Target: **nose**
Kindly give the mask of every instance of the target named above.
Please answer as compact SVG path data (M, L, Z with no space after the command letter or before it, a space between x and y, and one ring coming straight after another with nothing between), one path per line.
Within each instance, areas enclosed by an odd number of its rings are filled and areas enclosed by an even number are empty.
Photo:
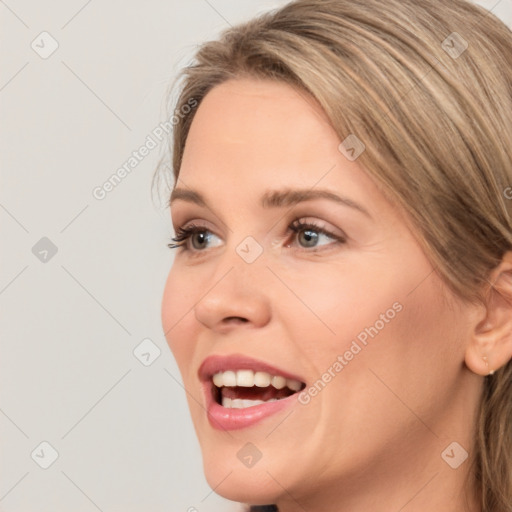
M242 261L233 264L228 268L224 267L223 272L218 272L205 284L203 297L195 304L195 318L207 328L220 333L226 333L244 324L248 327L264 327L271 320L271 305L268 294L263 285L263 275L266 270L259 265L255 267Z

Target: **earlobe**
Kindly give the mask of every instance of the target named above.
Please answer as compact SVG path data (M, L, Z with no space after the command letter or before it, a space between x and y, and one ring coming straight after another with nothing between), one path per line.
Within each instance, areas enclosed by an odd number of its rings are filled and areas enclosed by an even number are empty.
M489 375L495 371L490 369L488 361L488 356L483 355L481 351L479 351L477 345L472 343L468 346L465 357L465 363L468 368L474 373L478 375L485 376Z
M509 362L512 358L512 252L507 252L500 264L492 273L489 279L489 285L486 291L486 308L485 317L476 322L471 332L471 338L465 354L465 364L473 372L481 376L491 375Z

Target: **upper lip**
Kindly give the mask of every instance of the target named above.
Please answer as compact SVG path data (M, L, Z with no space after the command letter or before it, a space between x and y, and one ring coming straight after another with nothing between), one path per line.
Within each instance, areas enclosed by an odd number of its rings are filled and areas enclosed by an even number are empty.
M233 354L229 355L216 355L208 356L201 364L198 370L198 375L201 381L208 381L212 379L213 375L219 372L231 370L234 371L242 369L249 369L255 371L263 371L273 375L282 376L289 379L293 379L303 383L305 382L303 378L264 361L258 360L246 355L240 354Z

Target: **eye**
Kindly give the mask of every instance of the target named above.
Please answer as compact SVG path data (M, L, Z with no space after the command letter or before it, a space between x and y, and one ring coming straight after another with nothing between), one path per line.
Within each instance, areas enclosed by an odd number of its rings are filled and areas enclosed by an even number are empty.
M317 251L319 247L333 245L337 243L346 243L346 238L341 235L337 235L324 228L312 222L307 222L297 219L288 226L288 230L293 232L293 238L297 240L299 246L299 250L309 250L312 252ZM170 249L180 248L194 252L201 252L209 248L217 246L221 243L220 238L205 226L190 224L189 226L176 228L176 237L171 238L171 243L167 244ZM290 247L294 242L285 244L286 247Z
M316 248L320 246L331 245L334 243L345 243L346 241L345 236L337 235L322 227L312 222L305 222L298 219L289 226L289 229L293 231L299 245L303 249L307 249ZM286 246L288 247L292 244L288 244Z
M168 246L171 250L180 247L184 250L189 250L191 245L193 251L200 251L212 246L208 244L214 243L214 239L218 237L207 228L204 226L199 226L192 224L186 227L180 227L176 229L176 236L172 238Z

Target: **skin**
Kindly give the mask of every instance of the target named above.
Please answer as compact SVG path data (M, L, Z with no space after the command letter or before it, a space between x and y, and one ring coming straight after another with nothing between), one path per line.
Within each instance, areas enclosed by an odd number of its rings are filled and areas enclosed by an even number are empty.
M474 433L471 429L487 368L482 353L495 368L510 358L510 344L493 353L493 322L483 306L466 305L451 294L431 265L401 213L389 202L357 161L351 162L338 150L340 140L315 100L283 83L236 78L215 87L200 104L189 134L177 187L196 190L205 197L208 207L178 198L172 202L171 212L174 229L193 224L204 226L212 235L205 247L196 236L177 252L166 284L162 304L162 323L171 349L180 369L193 421L202 451L205 476L215 492L229 499L252 504L276 503L281 511L335 512L382 511L478 511L475 493L465 493L463 483L470 469L471 457L453 470L440 455L454 441L470 452ZM246 354L300 375L309 386L319 379L365 328L371 326L397 302L403 307L307 405L297 404L249 428L225 432L210 427L196 370L207 355ZM291 207L263 208L259 200L266 191L287 189L326 189L363 205L369 215L327 199L314 199ZM345 244L321 233L314 248L304 241L304 232L295 235L288 225L301 218L346 239ZM254 238L264 252L252 263L245 262L235 250L248 235ZM263 456L251 469L242 464L236 453L248 442L252 442Z

